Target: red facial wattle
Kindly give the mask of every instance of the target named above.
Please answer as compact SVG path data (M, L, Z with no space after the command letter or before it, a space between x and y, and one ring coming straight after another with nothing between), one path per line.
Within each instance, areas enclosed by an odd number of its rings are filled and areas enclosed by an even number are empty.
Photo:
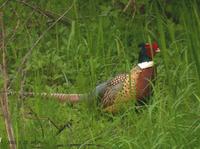
M157 43L155 42L151 45L148 43L145 45L146 51L147 56L151 58L152 60L153 58L156 54L156 53L160 52L160 50Z

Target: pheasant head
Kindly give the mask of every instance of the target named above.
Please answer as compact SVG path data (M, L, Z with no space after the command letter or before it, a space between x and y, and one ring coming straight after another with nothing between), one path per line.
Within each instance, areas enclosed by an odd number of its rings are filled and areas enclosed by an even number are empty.
M157 43L155 42L152 44L146 43L142 43L137 46L141 49L140 50L138 62L139 63L147 62L152 61L155 55L160 52L160 50Z

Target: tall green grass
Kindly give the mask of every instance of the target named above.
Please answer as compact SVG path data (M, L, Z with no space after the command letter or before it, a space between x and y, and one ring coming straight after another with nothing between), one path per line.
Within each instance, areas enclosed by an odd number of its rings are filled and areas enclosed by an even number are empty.
M34 49L32 55L28 58L24 89L39 92L50 92L83 93L92 90L95 85L106 80L119 73L128 72L132 66L136 64L139 50L137 46L139 42L157 40L160 46L161 52L155 59L157 65L158 73L151 104L147 105L139 114L135 112L134 106L128 105L124 111L115 115L105 113L101 112L100 108L94 103L81 102L80 104L73 106L66 104L61 104L51 99L47 100L41 97L27 98L23 101L17 96L9 96L9 101L17 144L18 148L28 148L40 145L45 148L54 148L58 145L63 145L69 148L68 144L82 144L77 148L101 148L96 146L87 146L87 144L98 144L108 148L142 148L199 148L200 144L199 137L200 139L200 96L199 92L200 88L200 49L200 45L199 41L200 31L199 8L195 1L180 3L180 7L170 12L174 15L178 15L178 23L176 23L165 15L162 1L153 2L146 5L146 13L142 15L138 11L136 15L133 19L128 13L121 13L119 9L115 8L111 1L100 1L100 0L84 2L75 0L73 1L61 1L57 3L51 1L34 3L45 9L51 10L61 14L73 2L73 7L67 16L73 18L72 26L66 26L58 24L49 31ZM28 8L23 6L18 3L13 1L5 5L3 9L5 15L4 20L6 25L7 35L12 34L17 21L21 24L17 29L14 39L7 43L8 72L11 80L12 78L11 90L19 90L23 77L17 74L17 69L20 65L23 57L28 51L44 30L48 28L47 19L39 15ZM5 128L2 117L0 115L0 136L2 139L1 148L8 148ZM58 129L50 122L50 118L61 129L65 124L69 124L62 132L57 135Z

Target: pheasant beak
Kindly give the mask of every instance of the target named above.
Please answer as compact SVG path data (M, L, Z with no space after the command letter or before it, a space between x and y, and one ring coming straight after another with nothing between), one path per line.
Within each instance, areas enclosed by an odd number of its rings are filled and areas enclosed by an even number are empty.
M160 49L158 47L155 52L158 53L160 52Z

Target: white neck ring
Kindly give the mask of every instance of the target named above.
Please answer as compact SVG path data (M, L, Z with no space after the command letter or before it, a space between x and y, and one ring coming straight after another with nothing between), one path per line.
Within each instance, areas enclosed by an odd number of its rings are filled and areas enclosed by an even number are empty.
M138 63L138 66L142 69L144 69L149 68L154 66L154 62L152 61L148 61L150 62L146 62Z

